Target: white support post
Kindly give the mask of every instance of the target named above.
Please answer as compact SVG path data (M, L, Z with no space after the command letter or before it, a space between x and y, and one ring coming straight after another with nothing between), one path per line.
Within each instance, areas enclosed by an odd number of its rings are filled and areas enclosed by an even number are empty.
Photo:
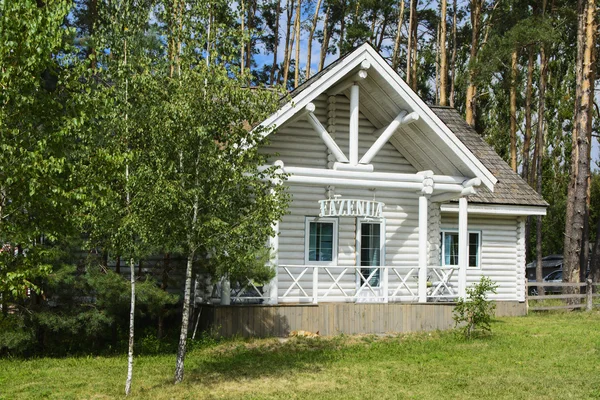
M468 258L468 204L466 196L459 199L459 217L458 260L459 271L458 280L458 296L462 298L466 298L466 289Z
M351 165L358 165L358 152L359 130L359 86L355 84L351 86L350 99L350 115L349 138L349 157Z
M319 268L320 267L316 266L313 269L313 304L318 304L318 282Z
M418 221L419 231L419 256L418 263L419 267L418 282L418 299L419 303L427 303L427 277L428 273L427 268L427 251L428 229L428 218L429 198L428 194L421 193L419 197L419 217Z
M270 239L270 243L271 251L273 252L271 261L271 265L275 271L275 275L269 283L268 286L268 295L269 297L268 304L273 305L278 305L278 261L279 239L279 220L274 225L274 235Z
M381 268L382 284L383 296L383 300L384 304L389 302L389 291L388 284L389 280L388 273L389 269L387 267L383 266Z

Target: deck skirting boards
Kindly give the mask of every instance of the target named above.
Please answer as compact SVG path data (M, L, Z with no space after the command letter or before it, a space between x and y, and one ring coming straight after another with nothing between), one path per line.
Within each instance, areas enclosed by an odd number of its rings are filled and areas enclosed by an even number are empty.
M316 305L233 305L229 306L209 305L201 306L200 329L209 330L218 336L225 337L239 336L244 337L267 337L272 336L283 337L288 336L291 331L301 330L320 333L323 337L341 334L373 334L400 333L450 329L454 327L452 316L454 305L450 303L404 304L397 303L379 304L355 303L325 303ZM526 315L525 303L514 301L496 301L496 316L517 316Z

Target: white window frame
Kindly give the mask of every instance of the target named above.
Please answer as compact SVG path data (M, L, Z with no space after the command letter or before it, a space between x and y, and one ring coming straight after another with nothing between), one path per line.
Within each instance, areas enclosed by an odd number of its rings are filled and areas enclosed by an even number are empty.
M339 224L337 218L305 217L305 226L304 249L304 261L305 265L337 265L338 255L338 228ZM309 261L310 243L310 222L333 223L332 255L332 261Z
M356 263L357 269L363 268L361 265L361 259L362 245L361 241L362 235L362 224L365 223L376 224L376 223L380 225L380 266L363 267L366 268L381 267L385 266L385 258L386 254L385 250L386 234L386 229L385 220L369 220L361 219L357 218L356 223L356 245L355 249L356 253ZM361 283L360 278L357 270L356 279L358 287L360 287ZM383 277L380 273L379 281L379 285L374 287L381 287Z
M444 237L446 233L458 233L458 229L440 229L441 236L441 240L440 265L444 266L448 266L457 267L458 265L445 263L445 237ZM468 230L468 235L473 234L477 234L478 236L477 259L476 266L467 265L467 268L474 270L477 269L481 269L481 262L482 240L482 230ZM469 258L469 254L467 257L467 263ZM466 247L469 249L469 246Z

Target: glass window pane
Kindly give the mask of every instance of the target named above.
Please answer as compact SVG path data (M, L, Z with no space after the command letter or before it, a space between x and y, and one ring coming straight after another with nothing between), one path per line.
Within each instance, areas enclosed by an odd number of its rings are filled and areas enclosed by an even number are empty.
M479 267L479 233L469 233L469 267Z
M361 223L361 238L360 243L361 247L360 252L360 266L381 266L381 225L378 223ZM379 286L380 280L380 273L379 269L367 268L361 268L361 272L362 276L360 284L364 284L364 280L368 278L372 273L373 275L369 281L369 285L374 286Z
M334 222L310 222L309 233L309 252L308 261L333 261L333 236Z
M458 265L458 233L454 232L444 232L444 265Z

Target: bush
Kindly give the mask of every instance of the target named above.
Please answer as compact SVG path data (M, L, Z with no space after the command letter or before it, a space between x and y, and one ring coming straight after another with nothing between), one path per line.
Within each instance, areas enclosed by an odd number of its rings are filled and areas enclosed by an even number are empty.
M479 283L475 284L471 287L466 289L467 295L467 299L459 298L453 313L453 317L456 326L464 324L461 329L466 339L470 339L474 331L479 330L487 332L491 332L491 323L496 306L494 303L487 300L487 292L496 294L497 285L486 277L482 277Z

